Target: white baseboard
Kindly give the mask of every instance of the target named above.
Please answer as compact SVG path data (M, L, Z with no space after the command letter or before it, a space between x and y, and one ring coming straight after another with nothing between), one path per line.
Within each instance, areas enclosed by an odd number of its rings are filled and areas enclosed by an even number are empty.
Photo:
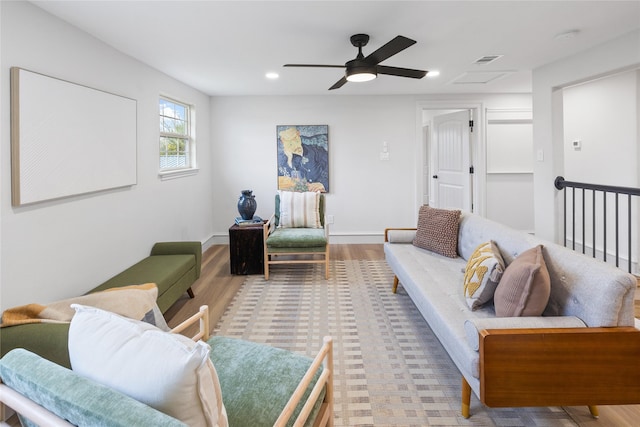
M372 233L330 233L330 244L382 244L384 241L384 232L375 233L371 232Z

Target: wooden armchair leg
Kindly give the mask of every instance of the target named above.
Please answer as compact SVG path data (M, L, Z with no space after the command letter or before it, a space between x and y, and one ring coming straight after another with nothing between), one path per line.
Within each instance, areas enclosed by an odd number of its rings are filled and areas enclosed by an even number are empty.
M467 420L470 416L470 408L471 388L470 386L464 377L462 377L462 389L461 408L462 416Z
M393 283L392 292L395 293L397 292L397 288L399 283L399 281L398 277L394 275L394 279Z
M588 407L591 414L594 418L599 418L599 414L598 407L595 405L592 405L588 406Z

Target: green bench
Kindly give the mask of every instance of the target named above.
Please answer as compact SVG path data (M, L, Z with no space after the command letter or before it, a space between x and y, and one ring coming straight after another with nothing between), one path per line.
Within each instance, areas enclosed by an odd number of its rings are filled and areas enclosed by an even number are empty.
M201 268L202 247L200 242L185 241L183 242L159 242L154 245L149 256L86 293L102 291L110 288L147 283L155 283L158 288L157 305L164 314L186 291L193 298L191 286L200 276ZM62 366L70 367L67 345L69 324L36 323L12 326L0 328L0 358L14 348L24 348Z

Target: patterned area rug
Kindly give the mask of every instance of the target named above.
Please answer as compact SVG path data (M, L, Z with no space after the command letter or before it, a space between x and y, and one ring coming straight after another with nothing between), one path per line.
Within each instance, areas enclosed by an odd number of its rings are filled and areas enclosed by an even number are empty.
M461 375L401 285L396 295L391 292L393 275L385 261L354 260L332 262L329 281L324 279L322 267L304 265L280 266L274 269L268 282L261 276L249 276L216 327L214 333L268 344L311 356L320 348L323 336L331 335L334 341L335 426L577 426L561 407L498 409L488 409L472 394L470 419L464 419L460 414Z

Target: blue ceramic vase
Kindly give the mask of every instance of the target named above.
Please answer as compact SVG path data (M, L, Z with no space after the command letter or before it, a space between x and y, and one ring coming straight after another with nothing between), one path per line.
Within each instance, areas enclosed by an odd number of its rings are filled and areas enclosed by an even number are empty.
M241 217L244 220L248 220L252 219L257 208L257 203L255 197L252 193L252 190L242 190L237 206Z

